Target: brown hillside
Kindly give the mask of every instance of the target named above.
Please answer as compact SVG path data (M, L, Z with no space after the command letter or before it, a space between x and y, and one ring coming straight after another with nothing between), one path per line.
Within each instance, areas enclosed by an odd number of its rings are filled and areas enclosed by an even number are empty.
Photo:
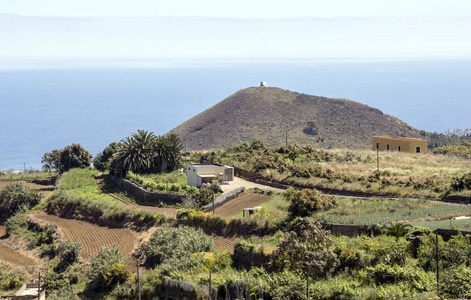
M394 117L384 114L379 110L353 101L342 99L333 99L308 95L271 87L251 87L239 91L170 131L180 136L189 150L198 150L216 148L225 148L241 142L260 139L270 146L284 144L288 131L288 143L307 144L322 148L336 148L347 147L360 149L369 148L371 144L371 136L378 135L421 137L419 131ZM314 121L317 126L317 132L309 129L308 121Z

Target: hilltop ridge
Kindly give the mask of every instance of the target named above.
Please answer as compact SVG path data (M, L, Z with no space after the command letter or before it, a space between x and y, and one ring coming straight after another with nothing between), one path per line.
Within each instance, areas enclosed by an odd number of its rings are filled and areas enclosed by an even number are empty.
M383 135L424 138L418 130L398 119L388 115L375 108L348 99L337 99L315 96L294 92L274 87L250 87L238 91L210 108L193 117L170 131L180 136L188 150L197 150L217 148L225 148L241 142L259 139L269 145L280 145L286 143L286 132L289 143L293 143L301 145L307 144L322 148L341 148L368 149L371 144L371 137L375 135Z

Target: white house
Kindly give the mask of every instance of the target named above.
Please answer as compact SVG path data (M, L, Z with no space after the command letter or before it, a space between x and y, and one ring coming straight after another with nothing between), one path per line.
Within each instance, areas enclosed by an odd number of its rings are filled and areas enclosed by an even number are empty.
M212 183L213 180L224 181L234 181L234 168L229 166L222 165L216 164L187 164L187 185L198 187L201 187L203 183Z

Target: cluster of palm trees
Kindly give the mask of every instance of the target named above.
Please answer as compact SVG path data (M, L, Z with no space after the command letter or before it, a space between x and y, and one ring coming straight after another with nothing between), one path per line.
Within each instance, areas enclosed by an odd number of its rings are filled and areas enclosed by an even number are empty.
M131 136L122 139L119 145L117 153L115 154L111 163L111 172L117 174L124 175L129 171L136 173L143 173L169 171L173 170L179 166L181 162L181 151L183 147L180 138L174 134L170 134L165 136L157 136L152 132L145 130L137 130L137 133L132 133Z

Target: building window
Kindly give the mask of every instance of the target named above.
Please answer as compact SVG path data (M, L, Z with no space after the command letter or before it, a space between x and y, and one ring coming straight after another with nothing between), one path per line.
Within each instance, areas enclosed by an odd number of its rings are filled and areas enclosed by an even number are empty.
M389 144L386 145L386 150L390 150Z
M376 145L376 149L379 149L379 142L377 142Z
M398 146L398 150L400 153L401 149L401 146Z
M418 146L416 148L416 153L421 153L421 148L422 147Z

